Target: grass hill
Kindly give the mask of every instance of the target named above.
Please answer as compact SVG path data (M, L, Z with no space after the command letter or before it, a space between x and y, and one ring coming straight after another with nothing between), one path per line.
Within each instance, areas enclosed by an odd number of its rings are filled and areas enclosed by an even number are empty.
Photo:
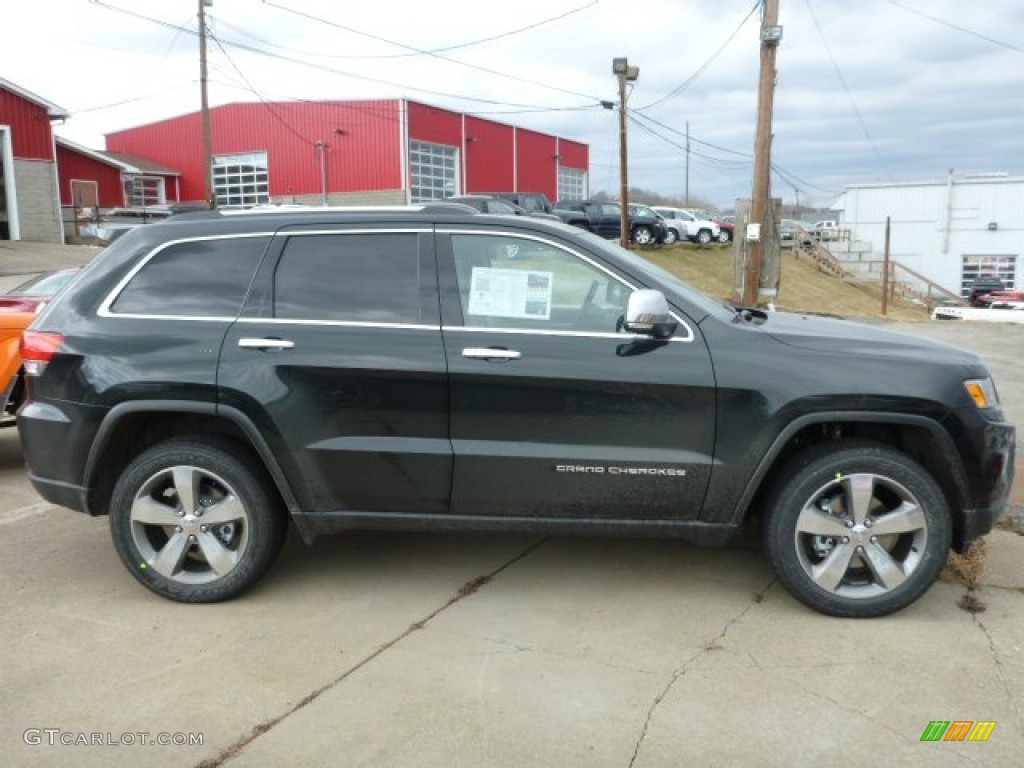
M808 262L794 256L792 249L783 249L780 291L775 306L777 310L830 315L861 319L881 319L881 283L847 283L824 273ZM680 244L639 249L640 255L666 269L708 295L732 302L733 272L733 246ZM886 319L906 321L926 321L930 317L925 306L897 297L890 299Z

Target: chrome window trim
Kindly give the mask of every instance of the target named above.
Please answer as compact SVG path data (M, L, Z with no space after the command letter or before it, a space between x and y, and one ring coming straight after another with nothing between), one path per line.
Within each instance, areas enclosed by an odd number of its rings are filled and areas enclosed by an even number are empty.
M233 320L235 316L225 317L213 316L163 315L156 315L137 313L121 313L113 312L110 308L130 281L159 253L172 246L184 243L232 239L243 239L264 237L273 238L276 232L265 232L187 237L168 241L159 245L142 258L111 291L101 304L97 312L98 316L106 318L143 319L171 319L212 321Z
M500 328L457 326L442 326L441 331L449 332L491 333L559 337L613 339L623 341L649 340L688 343L693 341L692 337L681 338L655 339L647 335L621 332L617 333L530 329L518 328Z
M163 319L201 321L234 321L237 316L218 316L160 315L140 313L123 313L111 311L111 307L127 285L149 261L166 248L183 243L266 237L271 238L316 235L396 233L401 234L432 234L432 228L353 229L334 229L321 230L277 231L263 231L259 232L187 237L168 241L159 245L151 251L114 287L101 304L97 312L98 316L106 318L145 319Z
M557 248L585 262L634 292L639 288L589 257L555 241L542 237L511 230L491 229L487 230L455 228L437 228L437 234L463 234L493 236L497 235L535 241ZM497 328L458 326L444 326L444 330L488 331L502 333L516 333L544 335L604 338L651 338L646 336L617 333L611 334L595 332L546 331L538 329ZM674 336L664 341L689 342L695 341L695 334L690 326L677 313L671 312L672 316L686 332L684 337Z
M319 320L295 318L262 318L240 317L236 322L240 324L254 325L258 324L320 326L370 328L437 331L441 330L440 324L433 325L363 321L347 321Z

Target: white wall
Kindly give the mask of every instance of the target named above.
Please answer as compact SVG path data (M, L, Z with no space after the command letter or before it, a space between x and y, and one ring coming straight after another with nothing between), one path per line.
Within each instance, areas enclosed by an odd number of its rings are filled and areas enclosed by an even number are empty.
M882 259L886 215L892 218L890 257L923 274L949 290L959 293L964 255L1017 256L1016 288L1024 285L1024 178L999 178L954 179L951 189L946 181L913 184L871 185L848 187L842 201L843 226L851 230L851 239L871 242L870 254L864 257ZM989 230L989 222L995 222L997 230Z

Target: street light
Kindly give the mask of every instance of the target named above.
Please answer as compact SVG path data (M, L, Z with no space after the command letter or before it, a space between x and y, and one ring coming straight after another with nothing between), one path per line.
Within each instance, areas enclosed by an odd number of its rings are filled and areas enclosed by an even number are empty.
M639 67L629 65L627 57L613 57L612 73L617 76L619 84L620 155L620 203L621 207L620 234L621 247L628 248L630 239L629 218L627 146L627 103L626 82L634 82L638 79Z

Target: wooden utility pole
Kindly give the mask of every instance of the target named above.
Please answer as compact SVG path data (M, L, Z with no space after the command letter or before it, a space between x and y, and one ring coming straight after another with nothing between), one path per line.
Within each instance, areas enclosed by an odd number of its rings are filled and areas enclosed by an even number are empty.
M620 159L620 243L623 248L628 248L630 241L628 185L627 119L626 92L626 78L621 74L618 79L619 83Z
M626 57L615 57L613 61L613 73L618 77L619 91L620 151L620 204L621 208L620 221L620 242L623 248L628 248L631 237L629 222L627 128L627 82L634 82L638 79L639 67L629 65Z
M746 265L742 303L747 306L757 306L764 249L764 239L769 230L765 222L770 197L771 139L777 48L782 36L782 30L778 24L779 0L763 0L764 6L761 30L761 49L757 125L755 141L754 175L749 223L760 225L760 234L756 241L750 242L749 257Z
M212 6L212 0L198 0L198 18L200 53L201 124L204 154L205 184L206 201L209 208L214 209L216 205L213 177L212 135L208 98L207 82L208 78L207 63L207 31L205 9L207 5Z
M687 120L685 124L686 132L686 143L685 147L686 151L685 158L685 205L688 207L690 203L689 180L690 176L690 142L689 123Z

